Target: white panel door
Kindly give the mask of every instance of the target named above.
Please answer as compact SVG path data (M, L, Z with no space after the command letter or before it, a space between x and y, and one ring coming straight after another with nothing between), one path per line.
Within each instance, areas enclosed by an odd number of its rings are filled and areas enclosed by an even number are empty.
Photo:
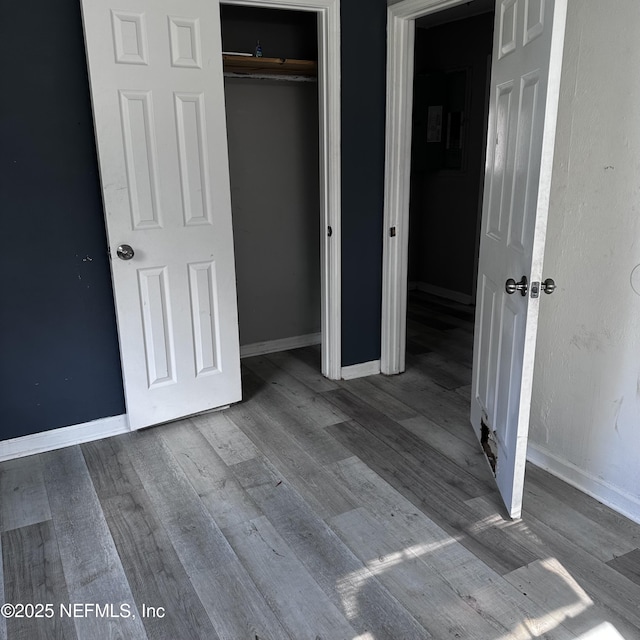
M218 0L82 0L84 26L106 221L109 243L128 418L131 428L136 429L235 402L241 398L237 312L221 52L219 5ZM116 254L120 245L129 245L135 253L131 259L122 259Z
M541 281L556 122L567 0L497 0L496 8L485 180L477 297L471 411L472 424L494 469L498 486L511 517L518 518L521 514L539 302L531 285L523 296L519 290L509 295L505 289L505 280L512 278L519 283L525 277L530 285Z

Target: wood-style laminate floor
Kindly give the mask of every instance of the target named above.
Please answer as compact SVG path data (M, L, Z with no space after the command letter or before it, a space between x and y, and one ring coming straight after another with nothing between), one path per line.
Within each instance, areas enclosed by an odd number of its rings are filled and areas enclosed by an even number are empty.
M408 324L408 366L406 374L393 377L378 376L336 383L319 376L319 352L311 348L243 360L244 401L225 411L0 465L1 530L0 602L51 604L52 618L0 617L0 640L136 638L256 640L277 639L369 640L582 638L586 639L640 638L640 527L535 467L528 468L522 521L505 519L489 468L467 422L473 318L468 309L414 294Z

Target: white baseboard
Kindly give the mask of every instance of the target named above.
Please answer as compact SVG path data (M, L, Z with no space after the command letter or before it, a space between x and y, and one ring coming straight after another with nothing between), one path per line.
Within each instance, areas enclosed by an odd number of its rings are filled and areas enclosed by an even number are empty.
M322 342L322 333L314 333L305 335L249 344L240 346L240 357L242 358L266 354L293 349L319 344Z
M104 438L129 432L130 430L126 414L125 414L92 421L28 435L0 442L0 462L12 459L23 457Z
M471 295L458 292L426 283L422 282L411 282L409 286L409 290L416 289L423 292L428 293L447 299L466 305L470 305L474 303L474 299Z
M607 482L588 473L569 462L558 457L537 444L528 442L527 459L533 464L545 470L633 521L640 524L640 498L613 486Z
M376 360L345 367L342 367L341 372L341 377L343 380L347 380L379 374L380 372L380 360Z

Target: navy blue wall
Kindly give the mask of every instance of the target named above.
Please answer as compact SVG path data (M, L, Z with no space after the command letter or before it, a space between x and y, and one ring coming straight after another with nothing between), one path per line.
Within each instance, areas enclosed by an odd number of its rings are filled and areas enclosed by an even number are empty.
M124 403L113 303L97 167L79 4L77 0L59 0L55 2L3 2L0 24L0 75L3 95L0 105L0 381L0 440L123 413Z
M0 107L0 351L0 440L120 414L125 411L110 277L96 159L79 4L78 0L4 2L0 31L0 76L4 90ZM381 246L383 193L386 0L342 0L343 366L376 359L380 353Z
M341 0L342 110L342 247L343 267L342 290L342 366L375 360L380 357L380 336L382 272L382 245L385 103L386 30L386 0Z

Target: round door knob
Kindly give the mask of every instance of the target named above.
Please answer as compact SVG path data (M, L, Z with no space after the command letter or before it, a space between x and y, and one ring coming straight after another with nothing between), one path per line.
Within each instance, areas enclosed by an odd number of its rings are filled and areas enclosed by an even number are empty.
M505 289L506 293L511 295L517 291L520 291L521 295L524 296L527 294L528 288L528 281L526 277L527 276L523 276L521 281L517 282L512 278L507 279L505 283Z
M544 282L540 283L543 290L546 294L551 294L555 291L556 287L555 281L551 278L547 278Z
M121 244L123 245L118 246L116 252L118 257L123 260L129 260L133 258L135 254L134 250L131 246L126 244Z

